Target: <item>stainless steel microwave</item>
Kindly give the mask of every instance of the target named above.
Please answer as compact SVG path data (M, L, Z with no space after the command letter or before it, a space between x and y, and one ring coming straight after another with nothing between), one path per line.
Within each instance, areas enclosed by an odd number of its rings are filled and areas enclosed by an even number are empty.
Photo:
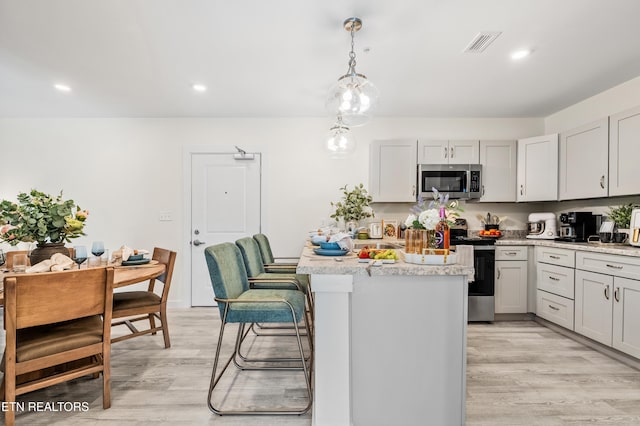
M482 165L478 164L420 164L418 167L418 181L419 195L427 199L432 197L433 193L432 188L442 193L448 193L450 198L465 199L481 198L482 178Z

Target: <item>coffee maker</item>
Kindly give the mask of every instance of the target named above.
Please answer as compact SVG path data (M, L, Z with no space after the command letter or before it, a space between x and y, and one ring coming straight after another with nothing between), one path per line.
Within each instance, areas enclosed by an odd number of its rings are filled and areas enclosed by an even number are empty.
M568 212L560 214L559 220L560 222L560 235L559 240L573 242L586 242L591 235L597 235L598 231L598 227L597 222L598 216L591 213L593 212Z

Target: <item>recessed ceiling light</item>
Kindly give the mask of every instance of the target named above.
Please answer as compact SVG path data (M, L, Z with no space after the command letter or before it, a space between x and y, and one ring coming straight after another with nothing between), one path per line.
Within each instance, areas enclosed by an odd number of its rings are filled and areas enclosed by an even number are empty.
M192 89L197 92L205 92L207 91L207 87L205 85L201 84L193 84Z
M526 49L522 49L514 52L511 54L511 58L514 60L519 60L524 58L530 55L531 51L531 50Z
M64 92L69 92L71 91L71 87L67 85L63 84L54 84L54 88L59 91Z

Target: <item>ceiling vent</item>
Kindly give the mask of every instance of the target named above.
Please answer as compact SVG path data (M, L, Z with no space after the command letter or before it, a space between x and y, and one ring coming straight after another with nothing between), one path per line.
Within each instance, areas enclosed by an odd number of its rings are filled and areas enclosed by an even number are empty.
M463 51L465 53L480 53L484 51L502 32L497 31L495 32L481 32L477 34L474 38L467 46Z

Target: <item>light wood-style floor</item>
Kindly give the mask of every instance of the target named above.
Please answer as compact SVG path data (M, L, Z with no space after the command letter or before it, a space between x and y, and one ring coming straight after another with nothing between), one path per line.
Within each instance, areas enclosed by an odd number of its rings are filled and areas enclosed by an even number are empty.
M640 425L640 372L531 321L513 321L488 324L470 324L468 334L467 425ZM172 348L163 349L161 336L146 336L114 344L112 350L112 408L102 410L100 381L85 378L22 396L21 401L49 401L88 402L89 408L86 412L28 412L17 414L17 425L206 425L311 425L311 415L254 417L216 416L207 411L206 399L220 318L216 308L171 309L169 313ZM258 404L290 396L302 402L303 390L301 376L284 373L243 372L239 377L231 366L229 378L237 384L248 383L241 394L218 394L218 401L233 405L240 401ZM267 349L270 338L260 338L252 344ZM228 329L228 346L234 338L233 329ZM283 383L273 383L281 376ZM403 425L400 414L397 425Z

